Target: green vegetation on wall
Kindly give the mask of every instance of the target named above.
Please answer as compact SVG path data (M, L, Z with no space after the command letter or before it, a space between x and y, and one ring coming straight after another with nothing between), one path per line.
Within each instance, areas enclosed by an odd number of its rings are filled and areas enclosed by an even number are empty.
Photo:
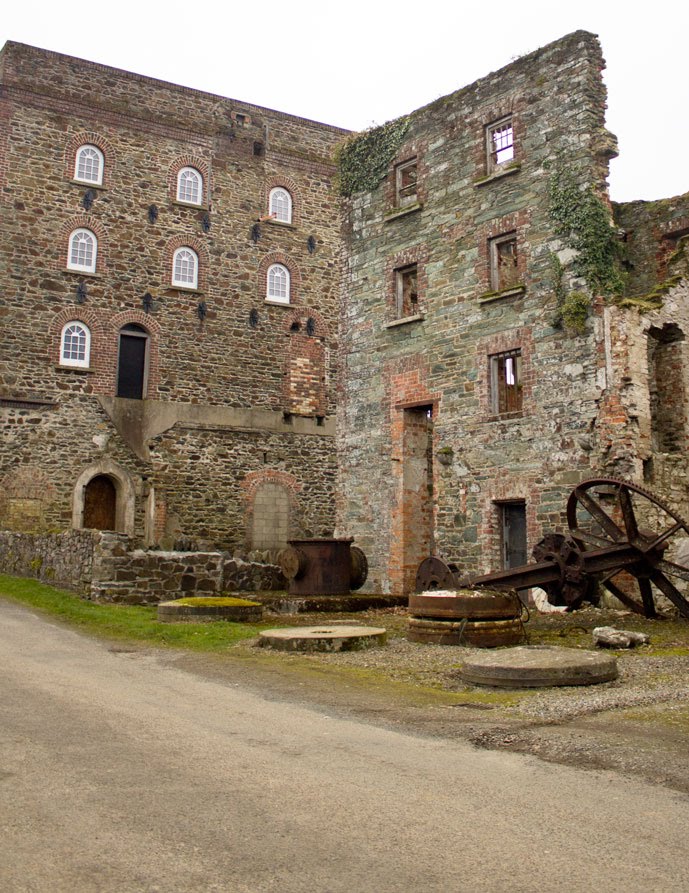
M568 246L577 252L572 267L575 274L583 277L593 293L607 297L616 297L623 292L624 280L618 266L620 247L616 231L612 225L610 211L590 185L582 187L577 181L573 172L560 161L556 166L550 181L550 213L559 234Z
M374 190L386 175L390 164L396 155L409 127L409 117L403 117L351 137L338 147L335 152L335 160L338 166L336 181L337 189L341 195L348 197L358 192Z

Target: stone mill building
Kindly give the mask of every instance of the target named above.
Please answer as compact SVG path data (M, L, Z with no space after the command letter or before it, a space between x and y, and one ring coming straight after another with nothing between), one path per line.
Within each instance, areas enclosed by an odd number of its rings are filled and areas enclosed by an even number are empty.
M419 561L434 553L474 573L523 562L545 532L561 527L567 493L584 477L617 474L645 483L686 513L687 375L689 197L614 206L606 182L617 141L605 128L604 62L596 36L578 31L393 123L359 134L18 44L6 44L0 63L0 205L3 223L0 305L4 316L0 370L0 523L5 529L36 534L69 529L115 530L143 547L276 551L292 536L352 535L368 557L371 592L409 592Z

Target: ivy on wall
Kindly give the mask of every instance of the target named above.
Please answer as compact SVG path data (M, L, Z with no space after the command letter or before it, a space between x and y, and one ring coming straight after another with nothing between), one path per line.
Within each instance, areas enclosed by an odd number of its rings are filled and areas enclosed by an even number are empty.
M620 247L616 231L612 226L609 209L590 185L582 188L576 179L573 172L560 161L555 168L550 181L550 214L556 226L556 230L568 246L577 252L572 264L573 273L584 278L592 292L609 298L619 296L624 288L624 280L618 266Z
M338 167L336 186L341 195L348 197L358 192L374 190L387 174L391 162L396 155L409 127L409 117L403 117L350 137L335 150L335 161Z

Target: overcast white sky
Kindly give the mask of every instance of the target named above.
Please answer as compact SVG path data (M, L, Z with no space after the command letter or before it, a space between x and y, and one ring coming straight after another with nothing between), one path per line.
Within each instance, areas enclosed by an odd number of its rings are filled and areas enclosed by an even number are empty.
M684 0L658 0L638 6L601 0L579 0L569 4L538 0L472 2L344 0L336 5L306 0L263 0L184 2L177 0L105 0L103 4L60 0L7 0L0 18L0 42L15 40L347 128L360 129L399 116L456 89L573 30L584 29L599 34L607 63L608 127L619 137L620 157L611 163L611 197L618 201L661 198L689 191L689 81L688 72L689 3Z

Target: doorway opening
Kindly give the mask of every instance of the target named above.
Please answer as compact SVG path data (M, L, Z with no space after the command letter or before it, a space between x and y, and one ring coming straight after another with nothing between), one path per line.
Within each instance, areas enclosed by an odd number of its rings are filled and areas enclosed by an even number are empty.
M117 385L116 396L131 399L143 399L146 389L147 358L149 337L148 332L141 326L133 323L124 326L120 331L119 342Z
M403 455L401 504L398 509L401 514L401 588L404 595L414 591L417 568L421 561L433 554L434 534L433 526L434 520L433 506L434 502L433 465L433 405L403 408Z
M84 492L83 527L91 529L107 530L116 531L117 507L117 492L115 484L109 476L100 474L94 477L85 485Z

